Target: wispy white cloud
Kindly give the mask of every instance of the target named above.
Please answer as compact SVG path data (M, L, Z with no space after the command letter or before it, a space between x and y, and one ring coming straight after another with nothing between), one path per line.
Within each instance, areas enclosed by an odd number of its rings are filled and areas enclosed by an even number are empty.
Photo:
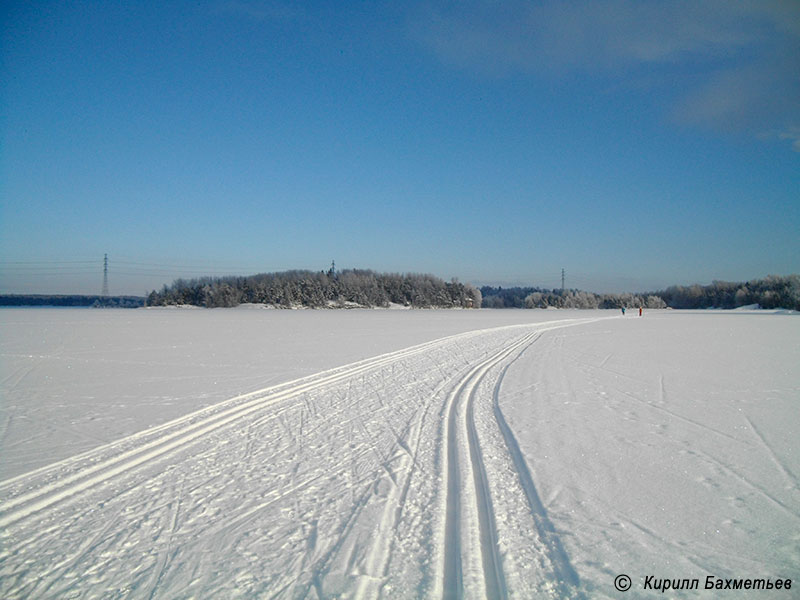
M800 126L800 64L795 65L794 75L788 72L784 63L771 61L763 58L750 61L746 64L711 72L705 82L693 89L674 107L672 115L677 122L707 127L718 131L733 132L749 132L763 139L796 139ZM800 55L800 46L796 50Z
M793 127L788 130L779 132L776 134L779 139L791 141L793 149L797 152L800 152L800 127Z
M633 82L661 77L663 83L682 87L684 95L670 112L677 122L727 131L740 131L783 139L797 139L795 133L800 127L800 4L795 0L714 0L679 2L624 0L531 3L519 1L479 2L442 3L426 8L413 23L413 36L448 66L476 71L485 76L506 77L521 73L555 77L572 73L617 82Z

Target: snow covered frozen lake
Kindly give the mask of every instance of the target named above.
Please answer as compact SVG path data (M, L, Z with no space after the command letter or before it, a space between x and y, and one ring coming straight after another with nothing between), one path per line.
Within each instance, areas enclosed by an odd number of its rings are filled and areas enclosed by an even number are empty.
M0 309L0 595L4 598L548 598L664 598L652 585L664 580L699 580L699 590L671 592L665 597L743 597L741 591L703 590L706 578L792 580L792 589L753 592L760 598L797 598L800 580L800 316L762 311L649 311L641 318L612 311L287 311L240 308L211 310L169 309L132 310ZM632 589L624 594L613 586L618 574L630 575Z

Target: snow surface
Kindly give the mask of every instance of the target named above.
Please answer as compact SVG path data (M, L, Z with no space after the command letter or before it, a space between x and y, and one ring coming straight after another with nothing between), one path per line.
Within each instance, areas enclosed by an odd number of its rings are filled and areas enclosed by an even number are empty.
M797 441L800 422L800 317L760 312L646 311L644 318L610 311L373 311L139 310L133 311L0 309L2 483L0 489L0 595L4 598L188 598L651 597L660 592L641 589L646 576L683 579L707 577L792 578L792 591L757 592L757 598L795 598L800 581L800 449ZM624 596L613 588L614 577L622 572L631 576L634 586ZM725 592L690 591L676 597L725 597Z
M0 308L0 481L21 474L232 397L362 359L450 335L483 328L561 318L568 314L580 316L579 312L440 310L286 310L264 309L263 305L244 305L235 309L165 308L128 310Z

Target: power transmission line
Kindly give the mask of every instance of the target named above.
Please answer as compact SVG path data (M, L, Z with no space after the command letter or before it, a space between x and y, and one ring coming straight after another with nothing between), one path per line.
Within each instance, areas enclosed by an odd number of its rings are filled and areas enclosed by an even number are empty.
M49 265L72 264L88 264L97 265L97 260L87 260L65 261L52 261L49 260L45 261L0 261L0 265Z

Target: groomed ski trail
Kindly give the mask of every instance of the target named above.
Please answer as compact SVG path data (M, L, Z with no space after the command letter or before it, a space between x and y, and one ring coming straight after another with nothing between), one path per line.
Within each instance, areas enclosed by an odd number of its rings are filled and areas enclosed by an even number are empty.
M521 542L534 546L540 557L540 563L547 571L536 591L537 597L581 597L577 588L579 580L567 557L539 499L530 473L511 430L502 414L499 405L500 385L507 369L546 331L588 322L560 323L538 328L477 364L455 385L448 399L445 440L446 448L446 465L443 469L446 482L445 516L441 584L435 591L435 597L504 599L514 595L507 584L503 557L500 548L500 537L525 528L524 524L518 523L508 527L508 521L534 521L536 534ZM498 505L497 491L510 483L517 489L517 507ZM492 481L493 471L503 469L514 474L511 481ZM476 405L491 410L492 419L475 420ZM502 535L498 530L496 514L500 511L506 524ZM493 458L491 466L486 463L482 442ZM482 431L495 433L494 439L485 433L483 443L479 434L479 424ZM519 511L519 497L525 497L525 511Z
M579 584L537 497L533 481L496 401L504 370L545 331L597 321L591 318L487 329L451 336L243 395L0 484L0 593L4 598L111 597L141 598L174 596L231 597L470 597L507 598L536 590L552 596ZM534 572L501 548L521 544L531 547L539 562Z
M22 476L0 483L0 492L13 487L21 481L41 473L51 475L49 482L30 493L20 494L5 501L0 509L0 527L6 527L16 521L144 463L156 460L163 455L239 419L278 403L355 376L366 371L379 368L426 351L431 347L447 342L445 338L356 363L296 381L248 393L113 443ZM90 467L79 463L84 461L91 462ZM460 335L472 336L474 332ZM77 470L72 467L79 464Z

